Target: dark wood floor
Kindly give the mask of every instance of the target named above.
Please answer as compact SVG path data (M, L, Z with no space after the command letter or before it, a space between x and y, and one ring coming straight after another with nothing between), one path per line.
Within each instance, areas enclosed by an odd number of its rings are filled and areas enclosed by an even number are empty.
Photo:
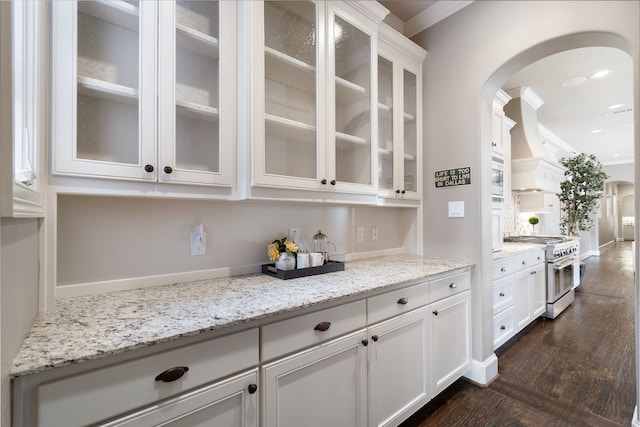
M499 359L499 377L488 387L478 387L462 379L455 383L403 424L401 427L459 426L630 426L635 405L634 287L633 282L631 242L619 242L602 250L601 257L588 257L582 285L576 291L576 301L555 320L538 319L496 352Z

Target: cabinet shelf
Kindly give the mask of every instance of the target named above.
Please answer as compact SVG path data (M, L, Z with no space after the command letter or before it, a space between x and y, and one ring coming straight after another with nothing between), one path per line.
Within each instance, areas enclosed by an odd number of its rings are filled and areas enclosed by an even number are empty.
M366 99L367 95L367 92L365 88L361 86L336 76L335 79L336 84L335 88L336 92L336 99L337 103L344 105L351 104L360 100Z
M404 122L413 122L416 120L416 116L412 114L406 113L406 112L403 114Z
M415 155L405 154L404 153L404 158L405 160L414 161L416 160L416 156Z
M212 107L206 105L198 104L187 101L182 101L178 100L176 103L176 110L177 114L183 116L198 119L200 120L213 121L218 119L218 108Z
M268 114L265 114L265 124L267 128L267 134L276 136L284 139L302 141L302 142L315 143L316 137L316 128L317 127L293 120Z
M218 39L209 35L180 24L176 24L176 42L178 46L213 59L218 59L219 53L218 44Z
M131 105L138 105L138 90L128 87L84 76L77 76L77 82L78 94L90 96L115 102Z
M392 110L391 106L378 102L378 109L379 119L390 120L392 119Z
M360 137L339 132L336 132L335 135L336 138L336 142L348 143L352 145L364 146L368 146L368 144L365 138Z
M393 150L389 149L382 148L378 148L378 153L385 156L392 156L393 154Z
M135 32L139 31L139 11L138 7L124 1L118 0L98 0L94 1L82 1L78 2L78 8L79 12L96 17L96 18L128 29Z
M265 46L265 73L268 79L280 82L288 86L293 87L304 92L314 94L316 89L316 68L302 61L271 48Z

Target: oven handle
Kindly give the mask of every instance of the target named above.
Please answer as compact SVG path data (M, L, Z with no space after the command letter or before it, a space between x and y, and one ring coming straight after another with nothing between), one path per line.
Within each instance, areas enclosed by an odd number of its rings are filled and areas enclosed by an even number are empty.
M573 257L570 258L570 259L565 262L555 262L552 264L554 269L557 270L562 270L567 267L573 264L577 261L577 258Z

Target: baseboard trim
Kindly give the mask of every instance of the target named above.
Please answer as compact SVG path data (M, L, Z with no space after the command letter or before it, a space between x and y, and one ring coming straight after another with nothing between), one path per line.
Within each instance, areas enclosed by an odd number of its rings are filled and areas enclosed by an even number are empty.
M498 377L498 357L493 353L486 361L477 361L472 359L471 364L471 369L464 374L464 377L474 383L480 386L487 386Z
M631 423L632 427L640 427L640 422L638 416L638 406L636 405L634 409L634 411L633 418Z

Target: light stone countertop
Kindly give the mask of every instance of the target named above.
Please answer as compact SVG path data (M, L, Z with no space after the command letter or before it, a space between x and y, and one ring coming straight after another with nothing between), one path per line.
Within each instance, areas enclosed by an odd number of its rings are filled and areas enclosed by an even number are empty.
M262 274L213 279L95 295L61 299L57 303L57 311L38 316L15 358L10 373L12 377L28 375L54 368L96 359L222 328L297 310L355 295L362 295L391 286L461 269L471 267L473 263L465 260L411 255L396 255L346 262L345 271L294 279L283 280Z
M493 252L493 261L498 260L503 258L530 251L537 249L545 249L547 245L543 244L512 242L503 242L503 249L500 251Z

